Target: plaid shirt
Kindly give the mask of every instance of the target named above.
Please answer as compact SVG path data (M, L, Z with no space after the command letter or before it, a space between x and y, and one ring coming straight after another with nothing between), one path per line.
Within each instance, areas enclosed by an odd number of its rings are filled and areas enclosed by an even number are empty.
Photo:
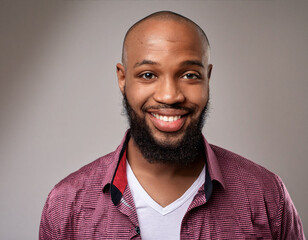
M209 145L204 138L207 160L207 172L204 186L200 188L183 219L181 226L181 239L301 239L305 239L301 222L288 193L280 178L262 167L233 153L213 145ZM129 135L128 133L118 148L113 152L92 162L66 178L56 185L50 193L44 207L40 226L39 239L141 239L137 214L131 193L127 185L126 170L126 149ZM164 239L164 232L160 238Z

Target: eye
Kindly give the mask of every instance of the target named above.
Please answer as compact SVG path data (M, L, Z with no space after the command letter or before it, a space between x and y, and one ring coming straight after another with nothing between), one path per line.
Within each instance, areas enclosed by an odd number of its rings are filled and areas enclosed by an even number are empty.
M197 74L192 73L188 73L184 75L183 78L188 79L200 79L200 76Z
M154 79L156 77L153 73L149 72L145 72L147 73L144 73L138 76L144 79L149 80Z

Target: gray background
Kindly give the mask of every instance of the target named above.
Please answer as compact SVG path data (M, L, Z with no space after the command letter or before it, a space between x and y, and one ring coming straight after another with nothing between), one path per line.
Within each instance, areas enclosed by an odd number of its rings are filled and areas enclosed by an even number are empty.
M65 176L97 158L115 149L127 128L126 119L121 115L121 95L116 82L115 64L120 61L122 40L126 31L133 23L146 15L159 10L172 10L191 18L207 31L212 47L213 76L210 83L212 103L210 116L204 129L204 134L210 142L240 154L262 165L281 176L289 191L305 226L308 227L307 190L307 165L306 156L308 135L307 116L308 36L307 23L308 1L265 0L167 1L101 1L97 0L29 1L0 1L0 162L0 239L36 239L42 207L51 188Z

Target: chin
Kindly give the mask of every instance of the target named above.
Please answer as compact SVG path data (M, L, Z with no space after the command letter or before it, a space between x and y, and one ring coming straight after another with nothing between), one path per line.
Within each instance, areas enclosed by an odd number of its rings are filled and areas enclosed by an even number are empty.
M152 133L152 138L155 140L156 144L160 145L162 147L168 147L175 148L179 146L183 140L185 132L181 131L173 132L162 132L158 130L155 131L159 131L157 133L153 133L153 130Z

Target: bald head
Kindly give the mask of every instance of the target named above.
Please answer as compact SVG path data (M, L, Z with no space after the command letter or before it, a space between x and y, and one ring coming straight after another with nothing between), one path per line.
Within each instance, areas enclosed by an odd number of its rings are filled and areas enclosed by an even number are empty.
M122 51L122 62L124 66L126 66L127 56L127 49L129 45L130 40L134 38L136 34L142 34L142 32L138 31L141 28L147 26L145 27L151 28L151 23L156 22L162 22L171 21L181 25L186 25L194 31L195 31L200 39L204 49L206 57L209 58L209 55L210 47L208 39L205 33L196 23L189 19L183 16L173 12L169 11L159 11L161 12L156 12L140 20L133 25L127 32L124 39Z

